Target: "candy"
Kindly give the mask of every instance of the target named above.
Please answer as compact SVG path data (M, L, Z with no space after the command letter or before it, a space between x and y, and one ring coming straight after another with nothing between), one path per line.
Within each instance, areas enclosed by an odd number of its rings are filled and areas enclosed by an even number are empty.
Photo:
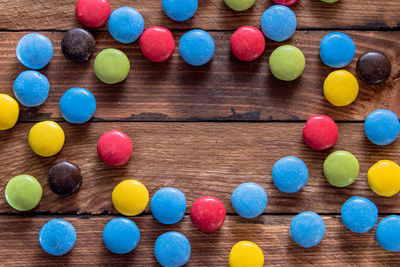
M119 254L125 254L130 252L136 248L139 242L140 238L140 233L139 229L135 223L131 220L126 218L116 218L109 221L105 227L103 231L103 239L104 243L108 250L114 253Z
M352 154L346 151L335 151L328 156L325 160L323 166L323 171L326 178L331 185L338 187L345 187L350 185L355 182L358 176L359 172L359 163L356 157Z
M80 187L82 183L82 177L80 168L76 165L67 161L63 161L58 163L51 167L48 173L48 184L51 190L55 193L62 196L68 196L77 192Z
M162 6L163 10L168 17L173 20L178 21L184 21L189 19L196 13L198 6L198 0L162 0Z
M290 235L293 240L299 245L303 247L308 248L315 246L319 244L323 238L325 234L325 225L323 219L316 213L311 211L307 211L299 214L294 217L291 222L290 227Z
M338 1L339 0L320 0L326 3L334 3Z
M321 41L320 46L320 56L323 63L333 68L341 68L346 66L353 60L355 53L355 46L353 40L346 34L339 32L332 32L324 37Z
M288 6L290 6L298 2L298 0L273 0L276 4Z
M376 206L373 202L368 199L361 197L352 197L346 201L343 205L341 209L341 218L343 223L350 231L358 233L365 233L369 231L374 227L377 222L378 218L378 210Z
M75 14L78 21L82 24L89 27L93 28L97 28L103 26L107 21L110 16L111 10L110 4L109 4L108 0L78 0L75 10Z
M389 110L382 109L378 109L370 113L365 120L364 127L364 131L367 138L373 143L377 145L381 145L381 146L390 144L394 142L397 138L399 134L400 130L400 123L398 118L396 114Z
M229 257L229 267L242 267L244 266L249 267L262 267L264 264L264 256L262 251L255 243L248 241L240 241L233 246L230 252Z
M16 123L18 119L19 113L19 108L18 104L16 100L10 96L5 94L0 94L0 130L7 130L13 127Z
M168 29L161 27L154 26L149 28L145 30L140 38L139 42L140 48L144 56L149 60L155 62L163 62L169 59L172 55L175 49L175 41L171 33Z
M66 58L78 62L82 62L86 61L90 58L93 53L95 49L95 39L91 33L81 28L75 28L68 31L63 35L61 42L61 48L63 53Z
M198 66L203 65L209 62L212 58L215 50L215 46L213 38L206 32L202 30L191 30L183 35L180 40L179 46L179 50L180 54L184 61L191 65Z
M16 55L19 61L25 66L31 69L40 69L46 66L50 61L53 55L53 46L50 40L45 36L41 34L37 33L30 33L22 37L19 41L16 48Z
M307 121L303 130L303 138L306 144L313 149L318 151L327 149L332 147L336 144L338 136L338 128L335 122L330 117L323 115L313 115L307 119Z
M5 191L5 196L8 203L11 207L19 211L27 211L32 209L36 207L39 203L41 199L42 195L42 188L39 182L33 176L27 175L19 175L11 179L7 184Z
M44 103L48 97L50 85L48 79L42 74L36 71L30 70L21 72L14 82L13 89L15 95L18 101L23 105L29 107L35 107L40 105Z
M55 122L51 121L44 121L35 124L31 129L29 135L29 144L32 150L37 154L44 157L49 157L54 155L58 153L62 148L64 144L65 138L64 132L62 128Z
M76 240L76 231L73 225L67 221L62 219L52 219L43 225L39 233L39 242L43 250L49 254L55 256L59 256L63 255L67 253L74 247Z
M387 80L391 73L391 63L387 57L382 53L377 51L365 52L358 60L356 67L357 74L361 77L364 82L371 84L377 84Z
M257 184L249 182L250 183L244 183L238 186L234 191L231 197L231 203L235 211L241 216L249 219L257 217L263 213L266 208L268 199L267 194L263 188Z
M378 225L376 231L376 238L379 244L385 249L389 251L395 252L399 252L400 250L400 216L396 215L392 215L382 219L382 220Z
M261 31L256 28L249 26L242 26L234 32L230 39L230 47L232 52L234 56L240 60L245 61L252 61L260 57L264 51L265 47L265 40L263 35Z
M210 196L203 196L196 200L192 205L190 212L190 216L193 223L199 230L206 232L214 232L220 228L223 223L225 219L226 214L226 210L224 204L218 199L214 197Z
M178 267L183 265L187 263L190 257L191 252L191 248L189 240L182 234L178 232L171 231L163 234L158 237L155 243L154 250L155 256L157 260L162 266L167 267Z
M389 160L381 160L374 164L368 171L368 181L369 185L373 192L379 195L383 196L390 197L396 194L400 191L400 166L394 162Z
M359 90L359 86L356 78L350 73L344 70L338 70L330 73L325 80L323 86L324 96L332 105L337 106L345 106L350 104L356 99Z
M270 56L269 61L269 66L272 74L278 79L285 81L292 81L298 78L303 73L305 66L305 58L301 50L294 46L290 45L284 45L275 49Z
M64 119L71 123L75 123L79 124L84 123L91 119L96 109L96 102L95 98L91 92L84 88L71 88L64 93L60 100L59 104L62 115Z
M183 192L177 189L169 187L165 187L157 191L154 195L151 201L151 210L154 217L160 222L164 224L173 224L179 222L183 217L185 213L186 207L186 198Z
M144 21L142 16L136 9L129 7L120 7L112 12L109 19L108 24L108 29L111 36L116 40L122 43L128 44L134 42L139 38L143 31L144 25Z
M281 5L273 5L264 12L261 19L261 27L263 32L266 37L274 41L281 42L286 40L290 38L295 33L296 29L297 21L295 13L289 8L285 6Z
M112 193L112 201L114 206L117 211L126 216L135 216L143 212L147 206L149 199L149 194L146 187L138 181L134 180L125 180L117 185L114 189Z
M248 9L253 6L256 0L224 0L225 4L232 9L236 11L243 11Z
M97 55L94 64L94 72L98 79L107 84L113 84L118 83L126 79L129 73L130 69L130 63L128 58L125 53L117 49L110 48L102 51Z
M303 161L298 158L292 156L288 156L280 159L274 165L272 171L272 175L273 181L276 187L281 191L287 193L294 193L298 191L303 188L306 184L308 179L308 171L307 167Z
M131 156L133 147L132 143L130 139L127 135L120 131L116 130L110 130L102 135L99 140L97 146L98 155L103 162L109 165L114 166L120 166L126 164L129 160Z

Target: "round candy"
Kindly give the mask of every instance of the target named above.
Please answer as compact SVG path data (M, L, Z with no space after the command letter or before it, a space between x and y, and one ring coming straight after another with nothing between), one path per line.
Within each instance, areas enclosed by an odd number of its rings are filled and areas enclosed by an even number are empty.
M359 86L356 78L352 74L347 71L343 70L338 70L330 73L324 82L323 86L324 96L332 105L337 106L345 106L350 104L356 99L359 90Z
M13 127L16 123L18 119L19 115L19 108L18 104L16 100L10 96L5 94L0 94L0 130L7 130Z
M120 166L126 164L129 160L131 156L133 147L132 143L130 139L127 135L120 131L116 130L110 130L102 135L99 140L97 146L98 154L102 161L107 164L113 166Z
M299 245L303 247L308 248L315 246L319 244L323 238L325 234L325 225L323 219L316 213L311 211L307 211L299 214L294 217L291 222L290 227L290 235L293 240Z
M48 173L48 183L51 190L55 193L62 196L68 196L72 194L77 192L80 187L82 183L82 177L80 168L76 165L67 161L63 161L58 163L51 167Z
M260 267L264 266L264 256L262 250L255 243L248 241L240 241L233 246L230 252L229 257L229 267L242 267L244 266L249 267Z
M31 70L27 70L20 73L14 82L13 89L15 95L18 101L23 105L29 107L35 107L40 105L44 103L48 97L50 85L48 79L42 74L36 71Z
M132 220L125 218L116 218L109 221L105 227L103 231L103 239L104 243L108 250L114 253L119 254L125 254L130 252L136 248L139 242L140 238L140 232L136 224Z
M53 46L50 40L45 36L39 33L30 33L22 37L19 41L16 48L16 55L19 61L25 66L31 69L40 69L46 66L50 61L53 55Z
M120 7L112 12L109 19L108 24L108 29L111 36L116 40L122 43L128 44L134 42L139 38L143 31L144 25L144 21L142 16L136 9L129 7Z
M191 65L198 66L203 65L209 62L212 58L215 50L215 46L213 38L206 32L202 30L191 30L183 35L180 40L179 46L179 50L180 54L184 61Z
M389 110L382 109L378 109L370 113L365 120L364 127L365 134L369 140L373 143L377 145L381 145L381 146L390 144L396 140L399 134L400 130L400 123L398 118L396 114Z
M326 3L334 3L338 1L339 0L320 0Z
M196 13L198 6L198 0L162 0L162 7L166 15L171 19L177 21L184 21L189 19Z
M96 109L96 102L95 98L91 92L84 88L71 88L63 94L60 100L59 104L62 115L64 119L71 123L75 123L79 124L84 123L91 119Z
M320 56L323 63L333 68L341 68L346 66L353 60L355 53L355 46L353 40L346 34L339 32L332 32L324 37L321 41L320 46Z
M219 229L219 228L223 223L225 219L226 214L226 210L224 204L218 199L214 197L210 196L203 196L196 200L192 205L190 212L190 216L193 223L196 227L202 231L207 232L213 232Z
M224 0L225 4L232 9L236 11L243 11L248 9L253 6L256 0Z
M269 61L269 66L272 74L278 79L285 81L292 81L298 78L303 73L305 66L305 58L301 50L294 46L290 45L284 45L275 49L270 56Z
M343 205L341 209L341 218L343 223L350 231L358 233L366 233L374 227L377 222L378 218L378 210L376 206L373 202L368 199L361 197L352 197L346 201Z
M175 41L172 34L168 29L161 27L154 26L149 28L145 30L140 38L139 42L140 48L144 56L149 60L153 62L163 62L169 59L172 55L175 49Z
M382 219L382 220L378 225L376 231L376 238L379 244L385 249L389 251L395 252L399 252L400 250L400 216L396 215L392 215Z
M396 194L400 191L400 166L394 162L389 160L381 160L374 164L368 171L368 181L370 188L371 186L372 191L379 195L383 196L390 197Z
M39 241L42 248L45 251L49 254L55 256L60 256L65 254L69 252L73 247L76 241L76 231L73 225L67 221L62 219L52 219L43 225L39 233Z
M370 51L372 52L367 52L362 55L357 61L356 70L358 74L364 82L371 84L377 84L387 80L391 73L391 63L387 57L383 53L376 51Z
M183 265L187 263L190 257L191 252L191 248L189 240L182 234L178 232L171 231L163 234L158 237L155 243L154 250L155 256L157 260L162 266L167 267L178 267Z
M78 62L82 62L86 61L90 58L93 53L95 49L95 39L91 33L81 28L75 28L68 31L63 35L61 42L61 49L63 53L66 58Z
M11 207L19 211L27 211L32 209L36 207L39 203L41 199L42 195L42 188L40 184L33 176L27 175L19 175L11 179L7 184L5 191L5 196L8 203Z
M359 163L356 157L352 154L346 151L337 151L330 154L325 160L323 166L323 171L326 178L331 185L338 187L345 187L351 185L357 179L359 172Z
M335 122L330 117L323 115L313 115L307 119L306 125L303 129L303 138L307 145L311 147L312 149L320 151L333 147L336 144L338 136L338 128Z
M107 21L110 16L111 11L111 7L108 0L78 0L75 10L75 14L78 21L82 24L89 27L93 28L97 28L103 26Z
M62 128L55 122L51 121L44 121L35 124L31 129L29 135L29 144L32 150L37 154L44 157L49 157L54 155L58 153L62 148L64 144L65 138L64 132Z
M244 183L238 186L234 191L231 197L231 203L235 211L241 216L249 219L254 218L262 214L266 208L268 199L266 191L260 186L258 184L249 182L250 183Z
M157 191L154 195L151 201L151 210L154 217L160 222L164 224L173 224L179 222L183 217L185 213L186 207L186 198L183 192L177 189L169 187L165 187Z
M110 48L102 51L96 56L94 64L94 72L98 79L107 84L113 84L118 83L126 79L129 73L130 69L130 63L128 58L125 53L117 49Z
M288 156L280 159L274 165L272 171L272 175L273 181L276 187L281 191L287 193L294 193L298 191L303 188L306 184L308 179L308 171L307 167L303 161L298 158L292 156Z
M285 6L281 5L273 5L264 12L261 19L261 27L263 32L266 37L274 41L280 42L288 39L295 33L296 29L297 21L295 13L289 8Z
M149 196L147 188L143 184L138 181L134 180L125 180L117 185L114 189L112 193L112 200L113 204L117 211L126 216L135 216L143 212L147 206L149 200Z
M264 51L265 47L265 39L261 31L256 28L249 26L242 26L234 32L230 39L230 47L232 52L234 56L240 60L245 61L252 61L260 57Z
M288 6L290 6L298 2L298 0L273 0L276 4Z

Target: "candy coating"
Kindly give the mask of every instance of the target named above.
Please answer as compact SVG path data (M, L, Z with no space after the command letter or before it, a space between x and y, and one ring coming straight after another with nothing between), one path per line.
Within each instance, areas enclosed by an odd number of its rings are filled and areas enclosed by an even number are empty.
M377 194L383 196L390 197L396 194L400 191L400 166L394 162L389 160L381 160L374 164L368 171L367 178L368 176L368 182L371 189Z
M63 36L61 43L61 49L65 57L71 60L78 62L82 62L86 61L90 58L93 53L95 49L95 39L91 33L84 29L80 28L75 28L66 32Z
M58 163L51 167L48 173L48 184L51 190L55 193L62 196L67 196L77 192L80 187L82 183L82 176L80 168L76 164L65 161Z
M346 66L353 60L355 53L355 46L353 40L346 34L339 32L332 32L324 37L321 41L320 46L320 56L323 63L333 68L341 68Z
M298 191L303 188L306 184L308 179L308 171L307 167L303 161L298 158L292 156L288 156L280 159L274 165L272 171L272 175L273 181L276 187L281 191L287 193L294 193Z
M232 52L234 56L240 60L245 61L253 61L261 56L265 49L265 39L261 31L256 28L249 26L242 26L234 32L230 39L230 47Z
M378 109L370 113L365 120L364 127L364 131L367 138L373 143L377 145L382 145L380 146L388 145L394 142L397 138L400 132L400 123L398 118L396 114L389 110L382 109Z
M117 211L126 216L135 216L143 212L147 206L149 199L149 194L146 187L143 184L136 180L126 180L119 183L114 189L112 193L112 201L114 206Z
M323 165L323 169L324 175L330 184L337 187L345 187L350 185L355 182L358 176L359 172L359 163L356 157L352 154L346 151L335 151L328 156L325 160Z
M78 0L75 10L75 14L78 21L82 24L89 27L93 28L97 28L103 26L107 21L110 16L111 11L111 7L108 0Z
M171 19L177 21L184 21L189 19L196 13L198 6L198 0L162 0L162 7L165 14Z
M323 238L325 234L325 225L323 219L317 213L310 211L306 211L295 216L292 220L290 226L290 235L293 240L299 245L303 247L308 248L315 246L319 244Z
M178 232L171 231L163 234L158 237L155 243L154 249L154 253L157 260L162 266L167 267L178 267L183 265L187 263L190 257L191 252L191 248L189 240L182 234Z
M62 115L67 122L81 124L89 121L92 117L96 109L96 101L94 95L88 90L84 88L79 88L75 87L68 90L64 93L60 100L59 104Z
M313 149L318 151L323 150L330 148L336 144L338 136L338 128L336 124L330 117L323 115L313 115L308 118L304 128L303 129L303 138L307 145Z
M271 72L277 79L285 81L292 81L300 77L304 70L305 66L305 59L304 55L301 50L294 46L290 45L284 45L275 49L270 56L269 61L269 65Z
M242 267L244 266L249 267L260 267L264 266L264 256L262 250L255 243L248 241L240 241L233 246L230 252L229 257L229 267Z
M290 38L295 33L296 29L297 21L295 13L289 8L285 6L281 5L273 5L264 12L261 19L261 25L262 31L266 37L272 40L277 42L281 42L286 40Z
M108 24L108 29L111 36L116 40L122 43L128 44L134 42L139 38L143 31L144 25L144 21L142 16L136 9L129 7L120 7L112 12L109 19Z
M27 70L19 74L15 80L13 86L13 90L16 97L19 102L23 105L29 107L35 107L40 105L44 103L48 97L50 86L48 79L42 74L36 71L31 70Z
M231 203L235 211L241 216L249 219L257 217L263 213L266 208L268 198L267 194L263 188L259 185L255 183L247 182L249 183L244 183L238 186L234 191L231 197Z
M16 100L10 96L5 94L0 94L0 130L7 130L13 127L16 123L18 119L19 115L19 108L18 104Z
M108 48L100 52L96 57L94 64L94 72L98 79L107 84L113 84L118 83L126 79L129 73L130 69L130 63L128 58L125 53L117 49L112 48Z
M39 233L39 242L43 250L49 254L55 256L59 256L63 255L67 253L74 247L76 240L76 231L73 225L67 221L62 219L52 219L43 225Z
M359 86L356 78L352 74L347 71L343 70L338 70L330 73L327 77L324 82L323 89L325 98L334 106L345 106L350 104L356 99L359 90Z
M210 196L203 196L196 200L192 205L190 212L190 216L193 223L199 230L206 232L214 232L219 229L222 225L225 219L226 214L226 210L224 204L218 199L214 197Z
M376 206L373 202L366 198L356 196L349 199L344 203L341 209L341 218L343 223L350 231L358 233L366 233L374 227L378 220L378 210Z
M164 224L173 224L179 222L183 217L185 213L186 207L186 198L183 192L175 188L165 187L157 191L152 198L151 203L151 210L154 217L160 222Z
M22 64L28 68L33 69L41 69L47 65L50 61L53 56L53 46L51 42L47 37L42 34L38 33L31 33L23 36L19 41L16 48L16 55L18 59Z
M385 249L389 251L395 252L399 252L400 250L400 216L396 215L392 215L385 218L378 224L376 232L376 238L379 244Z
M41 199L42 195L42 188L39 182L32 176L23 174L23 175L16 176L9 181L5 189L5 196L8 203L11 207L19 211L27 211L32 209L36 207L39 203Z
M174 38L172 34L168 29L161 27L154 26L145 30L140 38L139 42L140 48L144 56L149 60L155 62L163 62L169 59L172 55L175 49L175 42Z
M49 157L54 155L58 153L62 148L64 144L65 138L64 132L62 128L55 122L51 121L44 121L35 124L31 129L29 135L29 144L32 150L37 154L44 157Z
M129 160L132 154L133 146L130 138L124 133L120 131L116 130L110 130L102 135L99 139L97 146L98 155L103 162L109 165L114 166L120 166L126 164Z
M184 61L191 65L196 66L204 65L210 61L214 55L215 47L214 41L212 37L206 32L202 30L191 30L183 35L180 40L179 45L179 50L180 54Z
M108 250L114 253L119 254L125 254L130 252L136 248L139 243L140 239L140 233L139 229L135 223L131 220L127 218L116 218L109 221L105 227L103 231L103 241Z
M243 11L248 9L253 6L256 1L257 0L224 0L225 4L233 10L238 11Z

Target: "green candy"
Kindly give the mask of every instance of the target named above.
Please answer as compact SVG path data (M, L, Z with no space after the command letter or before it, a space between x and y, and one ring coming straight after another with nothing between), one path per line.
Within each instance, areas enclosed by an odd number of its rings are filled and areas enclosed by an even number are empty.
M269 66L272 73L276 78L285 81L292 81L296 79L303 73L305 66L305 58L301 50L294 46L290 45L284 45L275 49L272 53L269 59Z
M326 3L334 3L338 1L339 0L320 0Z
M118 83L124 80L128 76L130 69L130 63L128 58L125 53L116 49L110 48L102 51L97 55L94 64L94 71L96 76L103 82L107 84L113 84Z
M224 0L225 4L232 9L236 11L243 11L248 9L252 6L253 6L256 0Z
M359 173L359 163L356 157L352 154L346 151L337 151L332 153L328 156L324 162L323 167L324 174L329 183L334 186L339 187L345 187L352 184L357 178Z
M5 196L7 201L10 206L19 211L25 211L30 210L36 207L39 203L41 199L42 195L42 188L40 184L33 176L27 175L20 175L11 179L7 184L5 191Z

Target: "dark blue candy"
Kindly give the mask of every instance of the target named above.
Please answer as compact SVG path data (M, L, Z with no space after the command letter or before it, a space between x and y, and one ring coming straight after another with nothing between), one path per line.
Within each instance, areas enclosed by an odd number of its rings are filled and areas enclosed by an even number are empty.
M400 123L398 118L396 114L389 110L382 109L378 109L370 113L365 120L364 128L365 134L369 140L373 143L377 145L387 145L395 141L399 135L400 129Z
M215 49L215 45L212 37L206 32L202 30L191 30L183 35L180 40L179 46L179 50L180 54L184 61L191 65L198 66L205 64L211 60L213 56Z
M254 218L258 216L263 213L266 208L268 198L267 194L263 188L257 184L249 182L250 183L244 183L238 186L234 191L231 197L231 203L235 211L241 216L245 218Z
M366 233L374 227L377 222L378 218L378 210L376 206L373 202L368 199L361 197L352 197L346 201L343 205L341 209L341 218L344 225L350 230L357 233Z
M285 6L281 5L273 5L264 12L261 19L261 27L263 32L266 37L274 41L280 42L288 39L295 33L296 29L297 21L295 13L289 8Z
M69 252L73 247L76 241L76 233L75 229L72 224L62 219L53 219L44 224L39 233L39 240L40 244L44 251L52 255L56 256L60 256L65 254Z
M306 211L295 216L292 220L290 226L290 235L293 240L299 245L306 248L312 247L319 244L323 238L325 234L325 225L323 220L317 213L310 211Z
M395 252L399 252L400 250L400 216L396 215L392 215L382 219L382 220L378 225L376 231L376 238L379 244L385 249L389 251Z
M347 66L353 59L355 55L355 46L353 40L346 34L339 32L332 32L323 38L320 44L320 56L323 63L333 68L341 68Z
M18 59L22 64L31 69L40 69L46 66L50 61L53 55L53 46L50 40L45 36L41 34L37 33L31 33L24 36L20 39L16 48L16 55Z
M307 167L303 161L298 158L292 156L288 156L281 159L276 162L273 167L272 171L272 175L273 181L276 187L281 191L287 193L293 193L298 191L303 188L306 184L308 179L308 171Z
M112 12L109 19L108 24L108 29L111 36L116 40L122 43L131 43L137 40L141 35L143 31L144 25L144 21L142 16L136 9L129 7L120 7Z
M91 119L96 109L96 102L95 98L91 92L84 88L71 88L63 94L60 100L59 105L64 119L71 123L77 123L79 124L84 123Z
M42 74L36 71L28 70L20 73L14 82L13 89L15 95L19 102L23 105L29 107L35 107L40 105L44 103L48 97L50 85L48 79Z
M155 243L154 251L156 259L162 266L167 267L178 267L186 264L190 257L191 249L190 244L187 238L182 234L178 232L168 232L163 234L158 237Z
M159 190L155 193L151 201L151 210L154 217L160 222L164 224L173 224L179 222L183 217L185 213L186 207L186 198L183 192L177 189L169 187L167 187Z
M118 254L124 254L130 252L136 248L140 240L140 232L136 224L132 220L125 218L116 218L109 221L105 227L103 231L103 240L106 247L112 252Z
M189 19L196 13L198 6L198 0L162 0L162 7L166 15L173 20L178 21L184 21Z

